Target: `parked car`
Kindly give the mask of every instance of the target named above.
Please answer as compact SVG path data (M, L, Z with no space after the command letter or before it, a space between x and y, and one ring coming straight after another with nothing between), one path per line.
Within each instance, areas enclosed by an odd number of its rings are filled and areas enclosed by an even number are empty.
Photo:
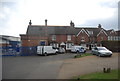
M65 53L65 49L61 47L58 48L58 53Z
M86 51L86 49L82 46L72 46L71 51L71 52L78 53L85 53Z
M107 56L111 57L112 56L112 52L106 48L104 47L94 47L96 48L92 49L92 54L94 55L101 56L99 57L103 56Z
M53 49L53 47L51 46L37 46L37 54L40 55L45 55L45 56L49 54L56 54L58 50L57 49Z

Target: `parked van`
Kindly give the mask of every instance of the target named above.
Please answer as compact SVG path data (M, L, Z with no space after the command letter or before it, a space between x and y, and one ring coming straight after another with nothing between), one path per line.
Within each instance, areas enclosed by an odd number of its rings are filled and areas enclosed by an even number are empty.
M71 52L78 53L85 53L86 51L86 49L82 46L72 46L71 51Z
M45 56L49 54L56 54L57 50L58 49L53 49L53 47L51 46L37 46L37 54L40 55L45 55Z

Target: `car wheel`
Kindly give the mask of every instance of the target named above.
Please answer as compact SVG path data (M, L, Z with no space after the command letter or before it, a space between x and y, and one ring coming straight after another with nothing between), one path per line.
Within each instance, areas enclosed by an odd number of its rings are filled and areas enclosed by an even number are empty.
M96 55L93 53L92 51L92 55Z
M113 55L108 56L111 57Z
M44 56L47 56L47 53L45 52Z
M98 56L101 57L100 53Z

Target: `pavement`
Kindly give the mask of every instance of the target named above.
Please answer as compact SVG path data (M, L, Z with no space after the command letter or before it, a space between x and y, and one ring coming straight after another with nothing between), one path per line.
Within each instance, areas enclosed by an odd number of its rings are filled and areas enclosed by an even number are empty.
M112 57L107 57L89 56L75 59L74 56L77 54L68 53L66 54L62 54L46 56L26 56L8 57L3 57L2 60L2 78L5 79L69 79L73 77L74 76L88 74L88 73L102 71L103 67L110 67L112 69L117 69L118 67L118 54L116 53L114 53Z
M71 59L65 60L63 64L59 73L59 75L57 79L70 79L75 76L76 76L80 75L79 76L95 72L102 72L103 70L103 68L107 68L116 69L118 68L118 53L114 53L112 57L104 57L92 56L82 57L84 58Z

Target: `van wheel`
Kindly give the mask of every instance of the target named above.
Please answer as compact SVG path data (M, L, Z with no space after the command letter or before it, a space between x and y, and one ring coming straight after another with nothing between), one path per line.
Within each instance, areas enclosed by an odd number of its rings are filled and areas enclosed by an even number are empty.
M57 52L55 52L55 55L57 55Z
M45 53L44 56L47 56L47 53Z

